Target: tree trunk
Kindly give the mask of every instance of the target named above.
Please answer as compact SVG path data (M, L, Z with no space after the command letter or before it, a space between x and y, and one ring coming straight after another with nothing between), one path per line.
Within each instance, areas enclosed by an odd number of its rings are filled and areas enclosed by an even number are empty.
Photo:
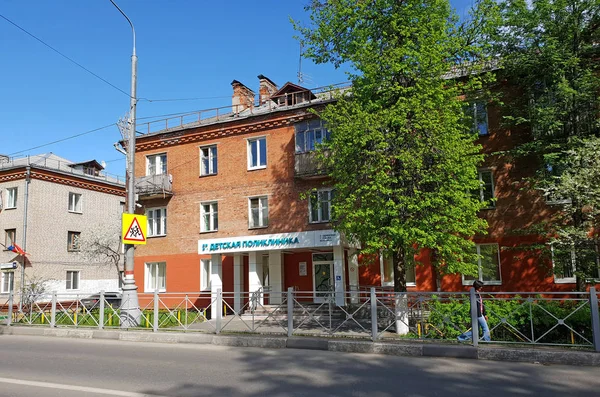
M393 253L392 257L394 268L395 316L396 334L404 335L409 332L408 301L406 291L406 267L405 258L406 250L404 247L400 247Z

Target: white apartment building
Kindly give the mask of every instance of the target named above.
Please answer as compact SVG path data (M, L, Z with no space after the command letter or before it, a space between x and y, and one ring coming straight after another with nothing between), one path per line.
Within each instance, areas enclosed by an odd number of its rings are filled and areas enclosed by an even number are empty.
M15 159L0 155L0 265L0 299L7 296L10 291L17 293L31 282L43 282L46 291L51 292L87 295L102 291L119 291L121 260L117 262L102 255L92 253L92 243L110 244L110 248L120 250L121 215L125 207L125 185L124 180L107 176L103 171L104 167L94 160L76 163L49 153ZM7 249L16 244L28 254L24 256ZM16 263L16 268L11 268L10 263Z

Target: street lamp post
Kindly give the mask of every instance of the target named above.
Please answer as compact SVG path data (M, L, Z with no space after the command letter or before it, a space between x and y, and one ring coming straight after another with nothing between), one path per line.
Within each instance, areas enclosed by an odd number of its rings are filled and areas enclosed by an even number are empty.
M113 0L109 0L127 20L131 27L133 35L133 50L131 60L131 87L129 121L129 138L127 144L127 175L128 175L126 188L127 194L127 212L131 214L135 213L135 176L134 178L136 127L136 108L137 98L136 94L137 78L137 67L136 44L135 30L131 21ZM125 263L122 302L120 314L121 323L121 327L126 328L138 326L141 317L141 313L138 300L137 289L134 278L134 244L125 244Z

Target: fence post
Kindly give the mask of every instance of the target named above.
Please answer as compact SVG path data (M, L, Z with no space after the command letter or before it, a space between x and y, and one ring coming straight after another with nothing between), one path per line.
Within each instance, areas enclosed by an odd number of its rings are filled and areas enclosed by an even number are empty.
M153 315L154 313L153 322L153 332L157 332L159 328L159 296L158 291L159 290L155 289L154 294L154 306Z
M218 288L220 289L217 289L216 304L217 308L216 313L215 325L216 327L216 334L219 334L221 330L221 323L222 313L220 309L222 306L222 289Z
M51 316L50 327L52 328L56 327L56 313L57 297L57 293L55 292L53 292L52 297L51 312Z
M104 321L105 301L105 291L101 289L100 294L99 317L98 318L98 327L99 329L103 329L104 325Z
M372 340L374 343L377 339L378 330L377 315L377 299L375 289L374 287L371 287L370 292L371 315L372 331L371 329L372 335Z
M590 287L590 301L591 317L593 338L594 348L596 352L600 352L600 317L598 303L598 297L596 292L595 287Z
M292 337L293 333L293 311L294 307L293 296L293 287L289 287L287 291L287 318L288 322L287 333L288 337Z
M479 332L479 327L477 315L477 298L474 287L470 287L470 312L471 316L472 336L472 342L474 347L478 348Z
M13 304L14 300L13 291L10 291L9 295L9 299L8 306L9 304L8 311L7 325L10 326L12 321L13 311Z

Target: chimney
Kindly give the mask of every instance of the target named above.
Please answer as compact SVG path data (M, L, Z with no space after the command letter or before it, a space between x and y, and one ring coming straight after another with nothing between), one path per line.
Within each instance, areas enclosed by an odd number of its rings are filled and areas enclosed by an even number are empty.
M253 108L254 106L255 93L250 89L240 82L234 79L231 84L233 88L232 103L232 109L233 113L239 113L249 108Z
M273 81L261 74L257 76L259 80L259 105L263 105L265 103L270 99L273 94L277 92L278 88L276 84Z

